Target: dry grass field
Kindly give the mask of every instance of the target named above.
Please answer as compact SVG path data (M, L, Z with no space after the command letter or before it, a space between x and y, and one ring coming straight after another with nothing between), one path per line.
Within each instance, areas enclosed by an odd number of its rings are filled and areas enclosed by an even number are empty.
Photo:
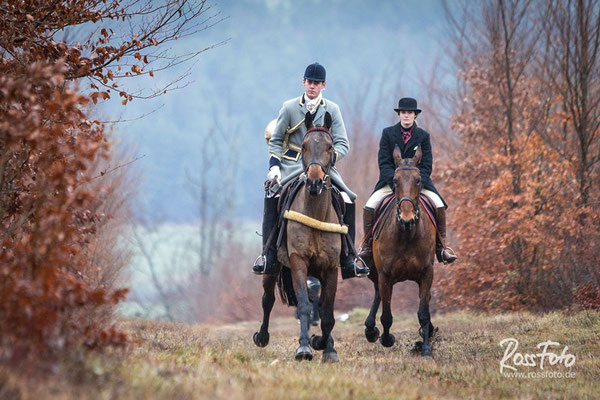
M135 342L128 351L107 355L88 355L77 360L70 359L46 376L19 375L5 368L0 369L0 398L23 399L334 399L413 399L466 398L481 399L512 398L535 399L600 398L600 313L585 311L561 311L541 315L522 313L496 315L463 313L433 315L433 322L440 330L434 346L435 361L426 361L413 353L413 346L418 337L418 324L415 314L396 315L392 330L398 342L391 348L384 348L378 343L370 344L363 337L363 323L367 310L356 309L345 322L337 321L334 331L340 364L321 364L321 354L316 352L313 361L296 362L293 358L297 345L298 325L294 318L275 319L272 324L270 345L263 349L253 346L252 335L259 325L259 321L222 326L192 326L152 321L130 320L121 322ZM560 355L565 345L569 347L566 353L575 355L576 360L569 369L562 363L551 366L547 357L544 367L519 366L517 371L539 373L537 377L505 377L498 370L505 350L498 345L502 340L511 337L519 340L519 353L538 353L537 344L550 340L561 343L548 350ZM539 377L544 373L575 375L573 377Z

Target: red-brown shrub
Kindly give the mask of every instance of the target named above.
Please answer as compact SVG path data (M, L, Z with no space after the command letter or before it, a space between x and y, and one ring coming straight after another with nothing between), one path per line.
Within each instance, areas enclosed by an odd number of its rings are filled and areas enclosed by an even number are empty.
M0 293L0 314L3 346L12 346L16 354L30 345L40 351L55 350L77 343L95 344L122 342L122 337L115 332L98 325L93 317L93 310L114 304L124 297L126 290L109 291L93 286L83 273L88 261L84 251L96 233L101 217L95 211L101 203L100 198L89 190L95 187L85 185L88 167L98 156L107 154L108 146L101 127L85 123L83 108L87 105L87 98L68 88L64 81L65 63L57 62L54 66L34 63L25 68L20 76L0 75L0 100L2 135L2 183L0 218L2 238Z
M163 52L164 43L199 32L215 17L203 15L205 2L180 4L169 0L163 4L110 1L54 1L24 0L2 2L0 17L0 160L0 358L16 359L28 353L43 356L82 344L91 347L123 344L126 338L107 323L105 317L113 306L125 296L126 289L113 289L124 260L114 247L122 198L117 193L119 182L93 179L99 165L110 156L110 147L100 121L91 121L89 105L118 94L125 104L136 96L119 87L122 79L144 74L154 76L153 69L160 70L194 57L203 51L172 57L152 57L152 50ZM77 79L86 79L89 84L89 93L78 87ZM166 92L165 87L137 97L152 97Z
M600 213L596 204L588 200L600 194L597 170L589 160L598 160L598 127L588 122L598 118L598 109L590 105L597 101L598 60L577 59L586 64L570 65L571 59L557 58L555 52L560 48L570 55L581 42L569 39L563 42L565 31L555 30L576 14L582 17L582 2L573 7L557 2L556 24L547 24L546 40L561 36L560 42L547 47L537 45L543 39L534 33L539 11L524 3L483 2L480 12L468 15L475 31L484 33L468 43L457 43L457 51L463 57L459 66L459 77L466 90L461 104L454 111L452 128L459 133L460 149L444 176L454 207L450 216L458 241L459 261L449 267L439 287L445 308L473 308L483 310L544 310L568 306L573 302L573 289L587 282L598 282L600 274L597 261L600 256ZM581 26L581 32L597 34L597 25ZM589 97L579 97L579 89L589 93ZM588 11L597 15L599 10L595 5ZM588 81L586 71L597 71ZM583 57L587 49L575 52ZM560 69L567 66L566 77Z
M584 309L600 310L600 287L597 286L590 283L578 286L575 291L574 296L574 302L578 305Z

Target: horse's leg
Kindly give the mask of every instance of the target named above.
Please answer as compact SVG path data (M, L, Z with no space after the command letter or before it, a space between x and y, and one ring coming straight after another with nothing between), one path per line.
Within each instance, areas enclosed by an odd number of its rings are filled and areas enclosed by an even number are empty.
M319 301L317 298L317 300L311 303L312 304L311 317L311 325L316 326L320 325L319 324L320 316L319 305Z
M391 347L395 342L395 337L389 333L393 320L391 309L392 285L391 281L388 276L380 272L378 281L380 294L382 305L382 310L381 321L384 331L380 338L380 343L385 347Z
M376 316L381 300L378 284L378 276L376 268L372 268L370 273L369 278L373 283L375 291L374 298L370 310L369 314L365 322L365 335L368 341L372 343L376 341L380 337L380 332L376 325Z
M421 350L421 354L423 357L432 358L431 341L431 336L433 332L433 328L430 317L429 304L431 296L430 291L433 278L433 268L430 267L424 277L419 283L419 297L420 299L418 313L418 317L421 329L420 329L423 340L423 345Z
M308 333L309 329L311 305L308 296L307 284L306 283L308 266L306 261L297 255L293 253L290 257L290 267L292 271L292 277L298 303L296 311L296 315L300 322L300 331L299 346L296 352L295 359L299 361L302 360L312 360L313 356L309 345L309 337Z
M263 275L263 286L264 292L262 298L263 320L259 331L254 333L253 339L255 344L260 347L265 347L269 341L269 335L268 330L270 314L272 310L275 300L275 287L278 278L278 274L273 275Z
M312 277L307 278L309 300L312 306L310 323L314 326L318 326L320 318L319 308L320 296L320 289L321 285L319 279Z
M334 347L334 340L331 334L333 328L335 324L334 311L334 304L337 287L337 268L333 268L323 273L323 278L320 304L321 322L321 326L322 336L312 336L310 342L311 346L317 350L324 350L322 362L338 362L339 360L337 353Z

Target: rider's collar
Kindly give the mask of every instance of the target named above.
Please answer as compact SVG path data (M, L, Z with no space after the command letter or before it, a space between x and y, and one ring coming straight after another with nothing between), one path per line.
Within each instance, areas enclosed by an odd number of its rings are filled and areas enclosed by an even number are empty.
M300 98L299 105L304 107L305 103L310 103L315 102L313 103L318 104L322 107L326 107L326 103L325 101L322 97L322 93L320 93L318 97L314 100L310 100L306 94L305 92Z
M412 132L413 128L414 129L416 125L413 121L413 123L409 128L405 128L400 122L400 127L403 132Z

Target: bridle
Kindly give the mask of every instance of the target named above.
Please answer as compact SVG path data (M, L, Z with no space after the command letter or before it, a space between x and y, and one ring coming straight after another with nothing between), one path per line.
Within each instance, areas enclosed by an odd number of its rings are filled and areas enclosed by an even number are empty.
M415 212L414 220L416 221L419 219L420 213L418 205L412 198L406 196L396 200L396 207L397 219L400 220L401 218L401 211L400 207L402 202L407 201L408 201L413 205ZM415 167L400 167L396 169L399 170L415 170L420 171L419 168Z
M329 175L331 168L333 164L334 157L334 153L332 150L329 162L325 166L321 161L317 159L312 160L307 163L304 169L304 175L306 176L311 165L319 165L325 174L323 181L328 183L329 179ZM307 130L305 134L304 139L310 133L315 132L319 132L328 135L333 144L333 136L329 130L324 127L314 127Z

